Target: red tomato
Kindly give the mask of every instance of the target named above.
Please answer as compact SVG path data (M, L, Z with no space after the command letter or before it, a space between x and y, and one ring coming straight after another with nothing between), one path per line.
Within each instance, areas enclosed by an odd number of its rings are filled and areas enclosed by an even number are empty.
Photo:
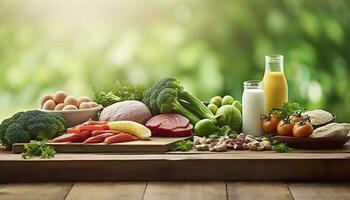
M299 123L295 124L295 126L293 128L293 136L295 137L302 138L306 138L310 136L313 132L313 127L310 123L304 122L306 123Z
M299 122L304 120L304 117L300 115L292 115L290 118L291 121L295 122Z
M295 123L291 121L287 122L285 122L282 120L281 120L278 125L277 130L278 135L285 136L293 136L293 128L295 124Z
M264 133L270 134L275 133L277 132L277 128L279 121L280 120L276 117L273 117L269 118L263 118L262 120L262 124L263 130L266 132Z

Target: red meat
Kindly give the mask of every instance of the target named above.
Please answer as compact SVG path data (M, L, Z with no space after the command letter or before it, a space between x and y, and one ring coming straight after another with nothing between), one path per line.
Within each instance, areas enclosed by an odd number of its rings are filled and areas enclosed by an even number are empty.
M177 114L159 114L161 115L157 115L151 118L147 121L146 126L149 128L153 128L158 127L162 129L173 130L171 129L179 128L183 128L187 127L190 122L189 121L187 118L181 115Z

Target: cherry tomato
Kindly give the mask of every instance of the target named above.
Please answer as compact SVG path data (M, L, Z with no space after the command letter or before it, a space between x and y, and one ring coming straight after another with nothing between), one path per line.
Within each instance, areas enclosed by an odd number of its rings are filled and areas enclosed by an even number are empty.
M273 116L274 117L268 118L263 118L262 121L262 126L264 131L268 134L275 133L277 132L277 128L279 121L279 119L278 118Z
M291 121L295 122L299 122L304 120L304 117L301 115L292 115L290 118Z
M281 120L278 125L277 130L278 135L285 136L293 136L293 130L295 123L291 121L287 122L286 122L283 120Z
M304 123L298 123L294 125L293 130L293 136L299 138L306 138L310 136L313 132L313 127L310 123L306 122Z

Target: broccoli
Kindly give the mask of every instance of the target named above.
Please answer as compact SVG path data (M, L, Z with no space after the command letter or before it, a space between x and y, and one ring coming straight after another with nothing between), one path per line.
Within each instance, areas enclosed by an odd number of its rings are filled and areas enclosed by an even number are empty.
M16 122L16 120L25 112L19 112L17 113L10 118L8 119L6 119L1 123L0 128L0 141L3 141L6 135L5 133L7 129L11 124Z
M0 141L7 149L11 149L13 143L20 142L28 142L31 140L45 140L53 138L56 134L65 131L65 120L59 115L55 113L48 113L37 110L32 111L22 112L16 114L10 118L3 121L0 126Z
M200 120L204 118L213 120L214 116L208 108L199 100L186 91L184 89L178 80L172 77L168 77L161 80L150 88L144 95L143 101L151 111L153 115L164 113L177 113L182 115L186 117L194 124ZM182 105L186 105L186 107L190 106L193 109L187 109Z
M31 134L33 138L41 140L54 138L53 137L57 134L56 133L64 131L65 129L64 125L60 119L61 118L58 114L42 112L38 110L32 110L34 111L29 111L18 119L19 122L25 130L28 130Z
M7 129L5 133L4 144L4 146L8 149L10 149L12 144L15 143L22 143L29 142L31 138L31 135L25 130L22 127L19 123L12 123Z

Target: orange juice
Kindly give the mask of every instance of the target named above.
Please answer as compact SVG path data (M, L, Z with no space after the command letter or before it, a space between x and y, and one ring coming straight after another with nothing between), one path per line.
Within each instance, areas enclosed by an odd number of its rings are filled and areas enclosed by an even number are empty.
M281 108L284 103L288 102L288 87L286 79L283 70L284 72L283 65L283 56L267 56L265 57L266 65L265 73L263 81L264 85L265 105L265 111L266 113L270 112L272 108Z

